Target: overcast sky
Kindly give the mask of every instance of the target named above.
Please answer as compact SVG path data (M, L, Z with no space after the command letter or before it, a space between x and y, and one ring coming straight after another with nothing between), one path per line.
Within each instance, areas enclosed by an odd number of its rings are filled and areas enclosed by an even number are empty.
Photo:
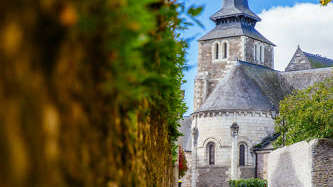
M263 12L258 15L262 18L262 22L258 23L257 28L263 35L277 45L275 49L275 69L282 70L286 67L299 44L302 49L307 52L322 55L328 57L333 58L333 6L323 7L317 4L305 3L303 4L297 4L292 7L277 7Z
M287 66L298 45L305 51L310 53L319 54L333 59L333 4L326 7L319 6L319 0L300 0L296 1L292 0L249 0L249 4L252 10L262 18L262 21L257 24L256 28L260 32L268 39L277 45L275 49L275 69L282 70ZM196 37L191 43L188 51L187 62L192 68L188 71L184 72L187 83L182 86L185 91L185 101L188 107L187 116L193 112L193 92L194 80L196 72L198 51L197 39L209 31L214 28L215 24L208 18L219 9L221 8L222 0L187 0L187 4L196 4L205 5L205 10L199 19L205 26L204 30L196 25L182 34L184 38Z

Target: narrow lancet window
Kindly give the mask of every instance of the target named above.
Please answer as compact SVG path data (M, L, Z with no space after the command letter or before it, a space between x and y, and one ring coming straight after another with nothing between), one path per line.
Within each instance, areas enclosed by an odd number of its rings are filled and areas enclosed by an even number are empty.
M255 59L256 61L260 61L260 47L261 46L257 45L255 47Z
M208 144L208 157L209 165L215 165L215 144L211 142L211 143Z
M219 59L219 45L220 44L216 43L215 50L215 59Z
M241 144L239 148L239 165L241 166L245 166L245 152L246 148L244 144Z
M264 62L264 52L265 50L264 46L261 46L261 56L260 54L261 58L261 62Z
M227 47L228 49L228 46L226 42L223 44L223 57L225 60L228 56L227 51L228 51Z
M254 45L254 61L257 61L257 45Z
M262 55L263 51L262 53L262 47L260 45L260 60L262 63Z

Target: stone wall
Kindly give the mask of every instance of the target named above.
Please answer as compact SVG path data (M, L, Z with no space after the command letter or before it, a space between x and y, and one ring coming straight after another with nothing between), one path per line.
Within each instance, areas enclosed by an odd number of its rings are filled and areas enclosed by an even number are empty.
M267 179L267 171L268 159L269 153L272 151L257 151L257 170L256 172L257 178L266 179Z
M213 40L203 41L199 41L198 69L197 75L195 79L194 98L194 111L196 111L210 94L212 92L219 80L221 80L236 62L238 60L246 61L252 63L262 65L273 69L274 63L274 50L273 46L264 43L245 36L238 36L236 37L224 38ZM222 58L218 60L213 60L214 45L217 43L221 44L219 49L222 49L222 43L227 42L228 46L228 58L224 59ZM254 61L254 45L256 44L264 46L264 62ZM222 54L222 50L220 51Z
M313 187L332 187L333 185L333 140L322 139L318 139L320 140L317 140L312 148L312 181Z
M286 68L285 71L287 72L291 71L295 71L311 69L311 65L308 59L304 54L300 48L298 48L295 53L290 62Z
M244 36L243 42L245 42L245 58L243 59L242 60L250 63L263 65L267 67L272 68L274 67L274 47L272 46L257 40L251 38L245 37ZM264 46L265 51L264 52L264 62L261 62L255 61L254 56L254 45L257 44L259 45Z
M197 153L198 155L198 166L204 166L208 165L206 150L206 146L208 142L214 142L216 145L216 165L222 166L226 166L230 165L231 143L230 127L233 122L237 122L240 128L239 131L239 135L238 139L239 143L244 143L247 145L248 149L246 157L246 165L254 165L254 155L250 152L250 148L258 143L265 137L270 134L274 131L274 124L272 119L269 113L261 112L220 112L214 113L212 112L210 113L201 114L197 119L192 121L192 127L197 126L199 132Z
M255 166L243 166L239 168L240 170L240 177L241 179L254 178L255 176Z
M281 72L281 76L288 85L295 89L304 89L308 87L313 85L314 83L322 81L328 78L333 76L333 67L328 67L330 68L324 68L305 70L299 71Z
M227 167L220 167L216 166L214 167L210 167L206 166L208 167L202 167L198 168L198 178L197 187L229 187L228 182L228 175L227 175L229 168Z
M271 187L292 186L293 187L322 187L326 186L328 187L333 186L333 140L323 139L318 140L313 140L309 142L304 141L285 147L281 148L270 153L268 157L268 185Z
M197 152L198 177L197 180L202 187L209 179L210 183L210 186L218 186L225 185L220 182L231 180L230 179L231 153L231 145L232 141L230 131L230 127L233 122L237 122L240 128L238 140L239 144L244 143L247 147L245 157L245 166L239 167L239 178L251 178L255 176L255 166L254 153L250 150L253 146L261 141L265 137L273 132L274 128L274 123L268 112L243 112L239 111L237 112L209 112L197 114L192 122L192 127L197 127L199 132L198 141L196 150L191 150ZM215 143L215 166L208 166L207 144L210 142ZM223 172L222 172L221 168L223 168ZM217 170L221 170L218 173Z
M240 36L238 37L225 38L221 39L204 41L199 41L198 69L197 75L195 79L194 92L194 111L196 111L201 105L213 90L220 79L222 79L227 71L234 65L237 59L242 59L244 55L242 51L242 41ZM212 54L213 47L216 42L220 43L220 49L222 49L221 45L226 41L228 45L228 58L224 59L217 60L213 60ZM222 53L222 50L219 51Z

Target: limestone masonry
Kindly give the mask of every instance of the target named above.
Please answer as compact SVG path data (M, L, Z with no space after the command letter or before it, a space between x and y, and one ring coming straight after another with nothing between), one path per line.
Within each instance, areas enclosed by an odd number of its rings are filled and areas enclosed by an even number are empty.
M255 28L256 23L261 19L249 9L248 0L224 0L223 8L210 18L217 24L215 28L199 39L198 73L195 79L194 96L194 113L183 120L180 131L185 135L179 139L179 143L185 150L190 169L182 180L182 186L202 187L219 186L227 186L230 179L259 177L267 179L267 164L268 154L272 149L269 140L274 140L274 121L271 116L272 111L278 112L279 106L279 101L296 89L302 89L310 86L331 76L333 71L333 60L305 52L299 47L287 68L286 72L274 71L274 44L259 33ZM259 143L265 145L261 150L253 148ZM231 129L232 123L236 128Z
M318 139L308 142L304 141L285 147L276 150L270 153L267 160L268 182L269 187L280 187L284 186L301 187L329 187L333 186L333 141L328 139Z

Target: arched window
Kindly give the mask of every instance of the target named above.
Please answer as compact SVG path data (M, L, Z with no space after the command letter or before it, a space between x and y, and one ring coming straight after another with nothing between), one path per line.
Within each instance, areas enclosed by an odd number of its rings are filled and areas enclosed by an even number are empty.
M256 45L256 61L260 61L260 46L258 45Z
M253 53L253 57L254 61L257 61L257 46L255 43L253 50L254 48Z
M242 144L239 146L239 165L241 166L245 166L245 162L246 150L246 145Z
M217 42L215 45L215 59L219 59L219 45Z
M265 50L264 46L261 46L260 50L260 54L261 62L264 62L264 50Z
M260 46L260 56L259 54L260 58L260 62L262 62L262 52L263 54L262 50L262 46Z
M215 165L215 144L212 142L211 142L207 144L208 152L208 161L209 165Z
M228 56L228 46L227 42L224 42L223 45L223 57L225 60Z

